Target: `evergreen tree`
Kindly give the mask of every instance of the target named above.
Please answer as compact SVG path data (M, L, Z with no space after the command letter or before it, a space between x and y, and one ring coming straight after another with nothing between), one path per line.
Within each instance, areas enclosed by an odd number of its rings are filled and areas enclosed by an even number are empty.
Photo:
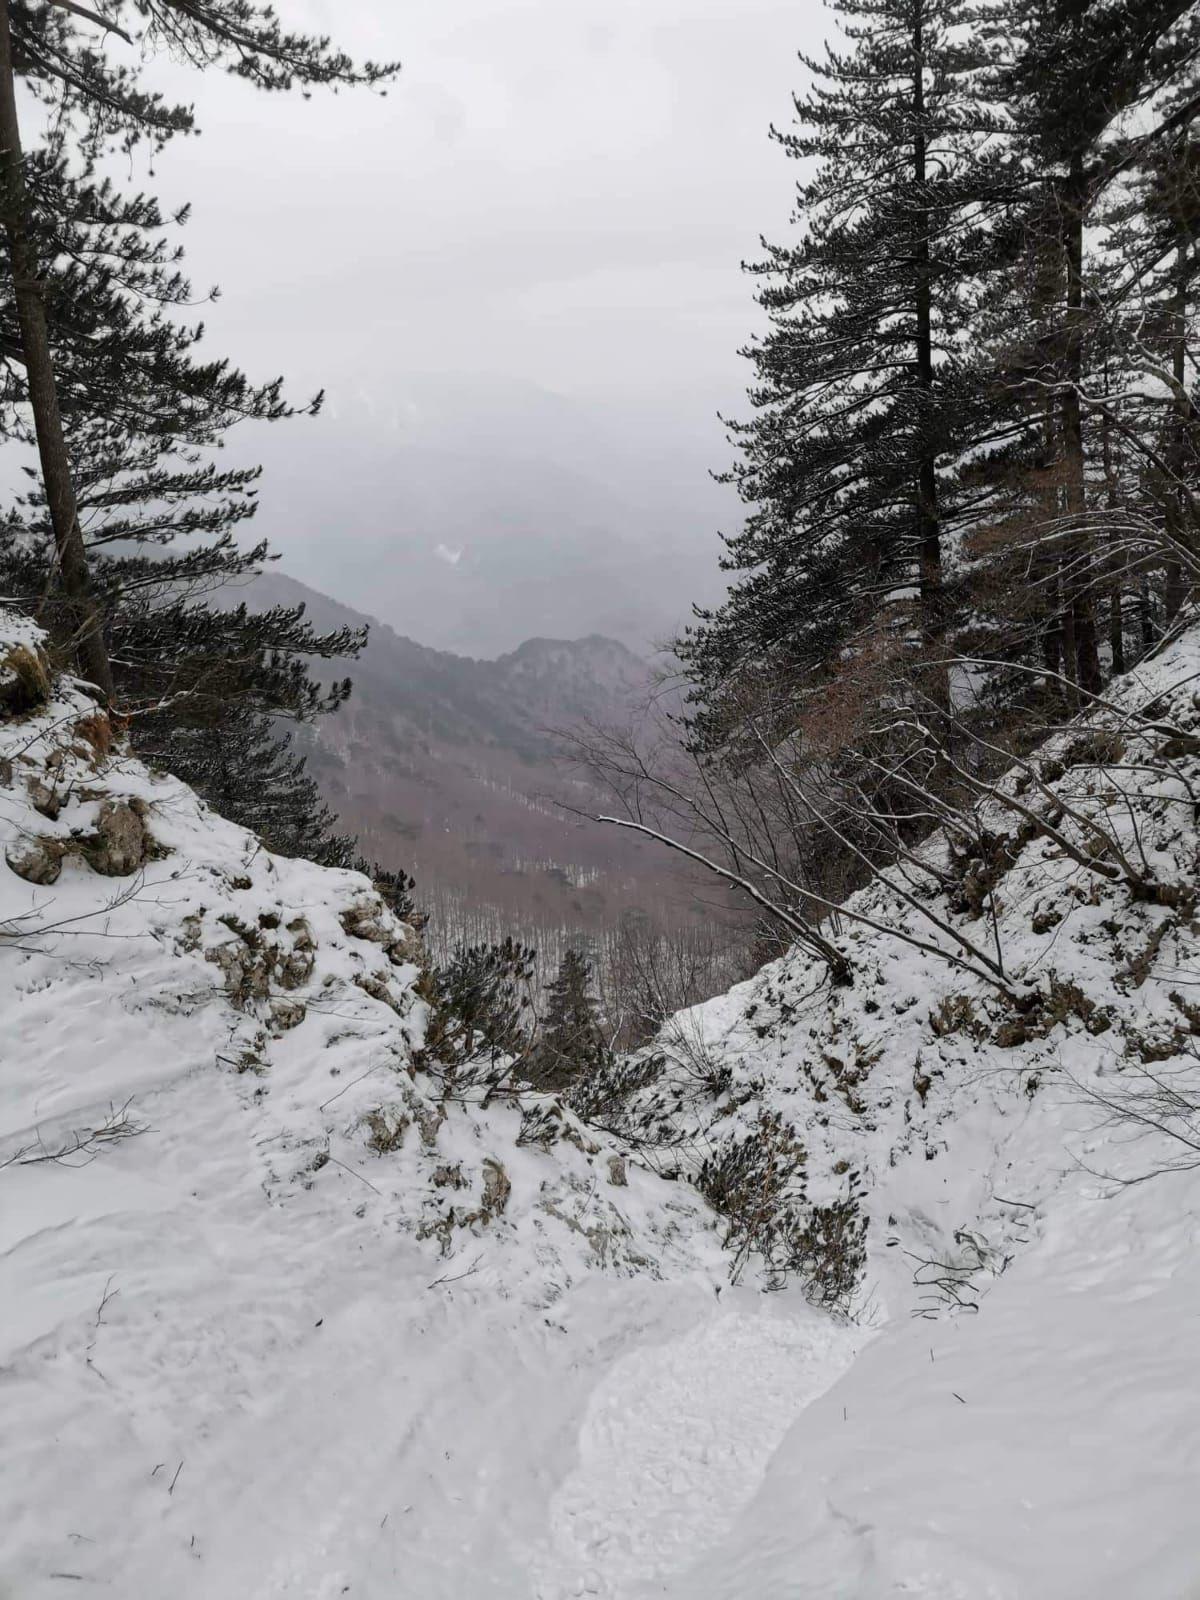
M592 973L590 965L578 951L569 949L562 958L557 974L548 988L539 1041L530 1061L527 1076L534 1087L559 1093L602 1068L609 1058L609 1051L599 1023L597 1003L592 993Z
M282 796L296 806L290 841L327 835L329 820L272 718L306 721L341 704L349 682L322 688L311 679L309 661L356 653L364 637L350 629L319 636L304 622L302 608L275 608L263 614L212 603L214 589L260 569L267 547L236 543L237 528L256 511L257 467L220 468L212 457L234 422L292 417L278 379L256 386L226 361L202 358L203 325L186 325L177 313L195 300L171 235L187 214L165 217L152 196L125 196L96 175L98 160L113 148L158 147L194 126L191 108L170 106L141 87L142 64L130 67L95 50L97 15L10 0L12 66L49 112L44 141L21 162L22 206L6 232L7 257L0 280L0 437L30 440L25 404L31 397L21 286L31 260L55 372L55 403L61 424L71 498L72 538L89 603L103 620L101 643L112 657L104 692L116 696L142 753L180 772L229 815L254 827L259 822L254 773L275 778L273 836L282 838ZM392 68L356 67L326 41L286 32L269 7L225 0L119 0L108 6L102 23L139 41L143 57L169 46L198 66L222 66L270 90L319 83L379 83ZM80 598L65 581L59 521L43 449L41 482L8 517L0 541L0 580L8 597L37 612L68 654L81 643Z
M1132 630L1143 648L1177 616L1187 595L1180 558L1157 562L1127 540L1130 519L1161 528L1163 546L1182 555L1197 539L1194 492L1200 485L1200 420L1195 401L1196 374L1187 352L1200 268L1200 146L1186 126L1144 146L1106 216L1106 246L1112 259L1110 305L1113 382L1106 381L1098 425L1101 431L1107 504L1113 513L1113 578L1110 597L1110 634L1114 672L1124 665L1126 633ZM1132 609L1122 598L1135 583Z
M804 62L815 82L795 103L800 129L775 136L790 157L816 164L798 190L799 244L773 247L752 271L765 281L758 298L770 314L771 330L746 352L756 367L752 420L732 426L742 458L728 476L751 508L744 531L728 540L724 567L741 574L720 610L704 614L677 648L699 694L694 733L701 747L720 748L763 682L784 695L804 693L849 646L862 645L868 633L917 638L935 651L945 632L947 528L954 514L951 466L974 412L960 347L970 307L969 281L978 267L977 192L974 146L988 122L972 91L981 60L962 0L838 0L837 14L849 47Z
M521 1057L528 1047L533 1029L531 990L535 952L509 938L500 943L457 947L447 964L429 976L427 996L432 1009L423 1048L430 1059L452 1068L472 1062L486 1055L493 1063L505 1056Z
M19 330L19 345L55 544L55 559L49 571L56 573L70 614L70 639L82 669L106 697L112 696L111 672L98 609L92 597L59 405L45 308L39 283L38 262L29 229L29 209L17 99L13 43L8 0L0 0L0 207L10 260L9 276Z
M321 800L315 783L306 773L303 756L294 751L292 735L279 736L269 720L243 707L236 707L221 728L205 724L177 734L172 745L172 767L223 816L234 818L259 836L267 848L280 854L320 860L336 845L335 816Z
M1011 234L1019 243L999 317L979 331L994 360L989 438L999 442L990 459L992 498L980 501L1034 553L1023 570L1033 603L1024 610L1050 682L1065 678L1092 694L1126 659L1122 588L1103 531L1121 507L1121 443L1116 415L1128 374L1119 336L1120 302L1144 276L1123 277L1088 240L1100 222L1121 219L1127 245L1145 221L1140 207L1113 210L1107 198L1128 172L1176 138L1193 110L1196 20L1179 0L1123 0L1117 4L1090 4L1072 0L1005 0L990 29L994 55L986 86L1007 110L1007 137L1018 170ZM1108 662L1103 659L1099 611L1106 604L1110 613ZM1010 637L1003 645L1010 655L1021 655L1020 643ZM989 476L976 459L977 484Z

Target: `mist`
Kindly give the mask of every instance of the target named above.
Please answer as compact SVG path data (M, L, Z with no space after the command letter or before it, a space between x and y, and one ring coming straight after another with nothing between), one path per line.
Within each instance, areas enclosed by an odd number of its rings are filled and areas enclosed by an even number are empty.
M307 0L288 9L297 26L329 31L354 54L404 62L388 95L344 95L333 104L257 95L240 83L165 65L158 78L166 93L197 100L201 137L175 143L145 182L170 203L194 206L183 237L198 292L220 282L222 298L202 309L212 354L227 354L257 378L284 372L294 400L326 390L321 416L235 432L228 451L266 465L254 535L269 537L286 572L432 646L488 657L533 636L573 637L600 631L644 651L722 593L719 534L738 525L738 497L709 476L733 459L718 413L744 415L748 367L738 354L759 323L743 262L787 222L795 173L769 139L769 124L787 122L799 50L820 38L825 16L815 4L728 5L726 0L535 0L499 8L485 0L425 0L402 7Z

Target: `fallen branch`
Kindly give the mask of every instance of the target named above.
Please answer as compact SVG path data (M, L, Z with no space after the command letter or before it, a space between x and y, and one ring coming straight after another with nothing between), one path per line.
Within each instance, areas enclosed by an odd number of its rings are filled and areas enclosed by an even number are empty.
M119 1109L110 1104L109 1115L93 1129L75 1131L59 1147L47 1147L41 1136L0 1163L0 1169L13 1165L58 1164L76 1167L86 1166L98 1156L106 1146L152 1131L149 1124L137 1122L127 1114L133 1098L132 1095Z

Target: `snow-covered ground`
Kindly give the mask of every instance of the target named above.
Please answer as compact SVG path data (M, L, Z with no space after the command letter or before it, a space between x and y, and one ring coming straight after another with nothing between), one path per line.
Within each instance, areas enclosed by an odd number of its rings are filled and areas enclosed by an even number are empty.
M718 1223L693 1189L640 1166L627 1147L564 1119L548 1148L521 1140L522 1106L463 1104L413 1058L425 1031L412 938L358 877L279 859L123 752L77 688L41 697L34 634L5 618L0 638L0 950L0 1597L17 1600L96 1592L134 1600L401 1600L788 1600L916 1595L942 1600L1188 1600L1200 1595L1200 1227L1200 1171L1177 1171L1124 1186L1165 1159L1159 1134L1107 1126L1080 1088L1119 1073L1139 1039L1162 1069L1187 1062L1200 969L1192 914L1085 892L1035 841L1010 874L1008 944L1030 982L1079 995L1019 1044L996 1044L997 1001L951 969L862 928L843 935L861 977L831 997L798 955L683 1023L728 1070L726 1090L705 1100L667 1074L643 1108L708 1150L780 1108L806 1140L810 1203L858 1194L869 1223L866 1272L849 1320L812 1309L798 1288L763 1295L754 1262L734 1286ZM1175 793L1136 797L1143 844L1156 863L1196 880L1196 817ZM1186 642L1129 690L1144 700L1197 670L1197 646ZM926 1284L948 1274L978 1310L953 1313ZM1177 723L1198 720L1189 687L1170 698Z

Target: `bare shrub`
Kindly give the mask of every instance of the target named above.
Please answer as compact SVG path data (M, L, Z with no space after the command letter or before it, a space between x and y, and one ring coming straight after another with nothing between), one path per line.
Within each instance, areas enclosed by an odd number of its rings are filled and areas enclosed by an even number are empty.
M736 1283L753 1255L762 1259L768 1288L779 1288L793 1278L800 1280L809 1299L829 1310L847 1310L865 1265L866 1220L853 1193L828 1205L809 1206L806 1199L807 1152L796 1134L779 1113L760 1110L756 1124L744 1137L731 1139L703 1161L694 1184L726 1222L725 1247L734 1253L731 1277Z
M1145 1169L1131 1177L1101 1174L1109 1181L1125 1186L1174 1173L1200 1169L1200 1051L1193 1040L1176 1037L1169 1041L1172 1059L1157 1062L1128 1058L1118 1071L1100 1080L1085 1081L1070 1077L1075 1091L1084 1102L1098 1111L1100 1125L1114 1130L1121 1139L1146 1151Z

